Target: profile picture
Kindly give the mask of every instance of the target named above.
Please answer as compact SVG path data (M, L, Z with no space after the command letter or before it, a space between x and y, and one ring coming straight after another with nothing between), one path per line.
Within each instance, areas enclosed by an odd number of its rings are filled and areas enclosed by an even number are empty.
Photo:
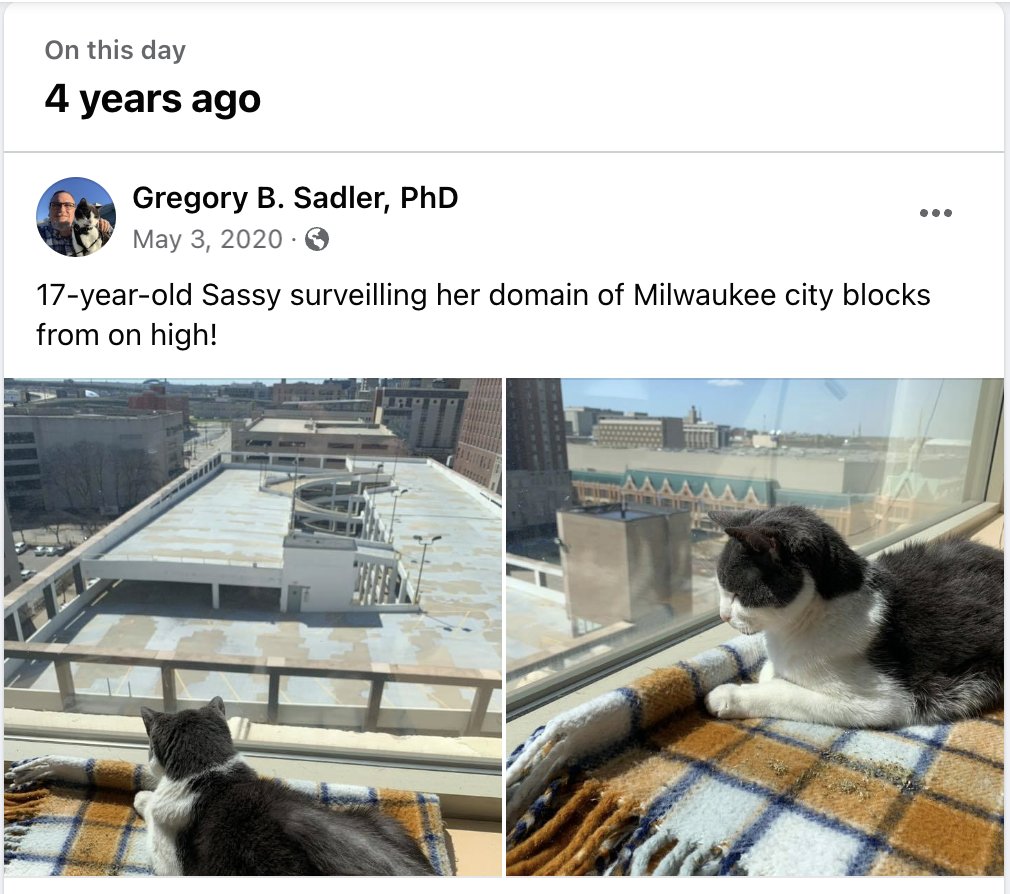
M115 223L115 206L107 191L95 181L78 177L69 177L56 182L45 191L38 203L36 221L40 237L56 253L71 257L80 257L96 253L106 245L113 235Z

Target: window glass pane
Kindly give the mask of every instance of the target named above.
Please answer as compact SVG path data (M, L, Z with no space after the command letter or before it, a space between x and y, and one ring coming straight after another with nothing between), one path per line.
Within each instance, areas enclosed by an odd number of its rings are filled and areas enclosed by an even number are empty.
M658 637L668 643L705 620L718 620L715 568L726 535L707 517L711 510L740 510L792 504L810 507L859 548L887 541L982 500L1002 397L1002 382L982 380L554 380L509 380L507 384L507 688L517 698L563 671L597 666Z

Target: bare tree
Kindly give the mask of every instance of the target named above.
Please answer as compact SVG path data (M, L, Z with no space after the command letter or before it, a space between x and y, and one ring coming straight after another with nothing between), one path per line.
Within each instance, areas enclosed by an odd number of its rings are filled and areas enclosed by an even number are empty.
M56 543L60 544L60 528L64 523L62 519L54 516L48 516L44 522L44 527L45 531L51 534L55 537Z
M47 479L57 495L68 508L75 510L92 510L101 506L103 498L108 489L109 450L104 444L88 441L79 441L69 447L56 447L47 451L44 458Z
M67 505L74 507L77 493L77 488L74 480L77 473L77 464L70 449L63 447L50 448L44 455L43 460L46 479L50 488L61 501Z
M116 491L121 505L128 507L132 506L149 494L156 485L155 468L150 456L142 449L120 449L113 451L112 460L116 483Z

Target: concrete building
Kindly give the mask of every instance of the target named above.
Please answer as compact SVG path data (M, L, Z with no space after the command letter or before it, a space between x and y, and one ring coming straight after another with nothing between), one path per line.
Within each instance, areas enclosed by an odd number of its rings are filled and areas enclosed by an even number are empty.
M4 438L5 454L4 475L8 503L12 511L64 510L115 515L138 502L182 472L184 430L182 413L135 410L106 411L102 415L76 411L71 407L30 406L6 409Z
M128 399L128 407L132 409L163 412L178 412L182 414L184 427L189 425L189 399L187 395L171 396L166 395L166 386L162 383L151 383L141 395L131 395Z
M719 449L729 446L730 440L730 426L707 422L689 423L685 422L683 426L683 434L686 447L690 449Z
M506 379L506 532L515 532L530 528L545 527L553 528L556 523L556 512L571 499L571 481L566 450L564 414L560 379L511 379Z
M381 387L396 389L444 389L469 391L471 383L475 381L471 379L451 378L387 378L380 381Z
M783 488L775 479L736 477L718 473L697 473L631 469L617 473L572 471L573 487L578 504L588 506L621 503L632 507L647 506L665 507L683 511L689 515L692 529L717 533L720 529L710 518L708 513L715 510L735 511L770 507L776 505L802 505L815 511L845 536L857 543L859 533L873 530L872 516L874 504L872 495Z
M684 421L683 427L684 431L685 446L689 449L710 450L723 448L729 446L730 442L731 427L727 425L722 425L702 420L701 411L692 405Z
M624 415L621 411L590 407L566 407L564 411L566 434L571 437L592 437L594 426L602 419L612 417L620 417Z
M356 379L328 379L321 383L310 383L302 382L288 383L286 379L282 379L280 383L274 384L271 389L271 398L274 405L279 406L288 403L330 401L352 399L356 398L357 384Z
M15 551L13 533L5 500L4 509L4 567L5 571L4 580L4 595L21 584L19 560Z
M561 560L568 615L573 622L588 622L602 627L620 622L638 623L657 614L690 615L692 608L691 560L691 528L689 512L651 507L622 508L620 503L600 506L575 508L558 511L558 532L561 543Z
M237 452L248 453L250 461L257 462L281 455L287 456L287 462L293 463L299 455L325 455L338 465L348 458L358 456L377 456L393 458L407 453L405 443L384 425L343 417L354 414L320 413L289 411L282 416L260 415L250 420L238 421L232 425L232 447Z
M573 470L622 473L627 469L647 469L692 474L714 474L751 479L774 478L783 488L834 493L869 493L879 491L884 479L885 456L870 452L829 450L794 453L788 450L778 450L771 454L753 450L725 451L715 454L684 451L664 452L642 449L621 450L604 448L583 444L569 444L567 452L570 466Z
M267 402L271 400L271 386L258 382L232 383L218 387L218 397L239 401Z
M502 380L497 378L475 380L468 394L460 429L453 467L457 472L498 494L502 493Z
M614 448L677 449L685 447L684 421L675 417L618 417L601 419L594 427L593 436L598 446Z
M751 439L751 446L757 449L777 449L780 445L780 437L775 433L754 433Z
M429 457L445 464L455 451L468 392L460 389L426 388L392 388L382 387L375 390L373 400L374 421L386 426L404 442L412 455Z

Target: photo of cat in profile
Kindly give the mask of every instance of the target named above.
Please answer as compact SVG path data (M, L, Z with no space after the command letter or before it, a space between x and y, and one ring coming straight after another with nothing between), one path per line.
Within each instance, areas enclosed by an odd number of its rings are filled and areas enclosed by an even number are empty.
M72 243L75 256L82 256L96 252L102 247L103 243L98 225L99 218L98 207L90 203L86 199L82 198L76 207L72 228Z
M973 717L1003 703L1003 553L963 538L911 544L868 560L858 556L832 527L810 510L793 505L762 510L709 513L728 536L717 570L722 618L743 634L764 634L768 658L756 683L718 685L704 699L710 713L721 718L767 717L849 727L891 727L948 722Z
M137 792L133 805L146 823L148 847L155 875L435 875L416 841L396 821L369 807L333 810L275 780L260 778L236 751L225 718L224 702L217 696L206 707L169 714L142 708L141 712L150 741L149 783L154 790Z

